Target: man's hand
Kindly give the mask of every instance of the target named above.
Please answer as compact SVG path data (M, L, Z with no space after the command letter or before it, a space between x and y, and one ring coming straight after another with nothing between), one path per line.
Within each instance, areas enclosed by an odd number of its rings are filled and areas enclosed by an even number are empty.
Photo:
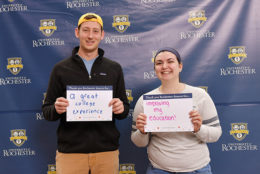
M69 103L67 99L63 97L58 97L60 98L57 98L54 105L55 105L56 112L59 114L61 114L65 112L66 112L67 108L69 105Z
M124 106L122 101L118 98L114 98L110 101L109 106L109 107L112 106L112 110L114 114L120 114L124 112Z

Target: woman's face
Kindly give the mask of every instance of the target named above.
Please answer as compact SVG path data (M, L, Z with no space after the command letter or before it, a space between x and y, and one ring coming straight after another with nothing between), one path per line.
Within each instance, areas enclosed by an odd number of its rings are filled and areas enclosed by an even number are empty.
M178 80L179 82L179 73L181 72L182 68L182 63L179 63L177 57L173 53L166 51L165 51L158 54L155 60L155 64L154 66L157 77L162 81L174 80Z

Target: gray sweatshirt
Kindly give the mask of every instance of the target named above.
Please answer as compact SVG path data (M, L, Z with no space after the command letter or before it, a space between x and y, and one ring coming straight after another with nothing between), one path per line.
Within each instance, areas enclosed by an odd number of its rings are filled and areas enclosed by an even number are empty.
M201 168L207 165L210 161L210 157L208 148L206 143L215 142L218 140L222 133L222 131L215 106L212 100L206 91L200 88L191 86L189 85L185 85L185 88L182 93L192 93L193 103L193 107L199 112L203 119L203 123L200 129L197 133L189 132L155 132L143 134L137 129L135 125L138 114L144 112L143 103L143 95L139 98L134 109L131 139L134 144L139 147L143 147L147 146L148 157L153 167L172 172L188 172L196 170ZM161 94L158 87L157 88L145 94Z

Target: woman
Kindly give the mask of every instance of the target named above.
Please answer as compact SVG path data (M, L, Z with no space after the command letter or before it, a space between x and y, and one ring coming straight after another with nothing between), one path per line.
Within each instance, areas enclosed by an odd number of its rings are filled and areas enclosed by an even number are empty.
M159 50L155 56L154 67L157 76L161 82L161 86L145 94L147 95L154 94L167 94L188 93L192 93L193 106L194 110L189 113L191 121L194 127L194 131L190 132L156 132L146 133L144 130L144 125L146 125L146 116L143 112L143 96L140 97L135 106L133 118L133 130L131 135L131 139L136 146L141 147L147 146L147 152L150 163L147 169L147 174L178 174L176 173L189 174L195 173L202 174L212 174L209 162L210 162L210 157L208 148L206 143L212 142L216 142L222 134L220 124L215 106L211 98L203 89L180 82L179 75L183 67L179 53L173 48L166 47Z

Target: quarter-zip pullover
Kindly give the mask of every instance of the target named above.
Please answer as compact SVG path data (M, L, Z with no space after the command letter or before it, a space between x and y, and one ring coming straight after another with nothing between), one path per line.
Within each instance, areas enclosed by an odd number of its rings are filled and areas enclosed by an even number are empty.
M77 54L79 47L74 48L70 57L61 61L55 65L52 71L49 83L45 100L43 106L42 105L43 114L46 120L53 121L59 120L60 122L57 130L58 144L58 151L64 153L91 153L117 150L119 146L119 140L120 134L115 124L115 119L123 119L127 117L129 109L129 105L126 94L123 73L121 66L116 62L104 57L103 58L104 52L100 47L98 50L99 57L94 61L90 75L88 72L81 58ZM121 114L113 114L113 121L69 122L66 121L66 113L58 114L55 109L54 104L58 97L62 97L66 98L66 86L70 85L103 85L101 86L110 85L113 87L113 98L118 98L124 103L124 112Z

